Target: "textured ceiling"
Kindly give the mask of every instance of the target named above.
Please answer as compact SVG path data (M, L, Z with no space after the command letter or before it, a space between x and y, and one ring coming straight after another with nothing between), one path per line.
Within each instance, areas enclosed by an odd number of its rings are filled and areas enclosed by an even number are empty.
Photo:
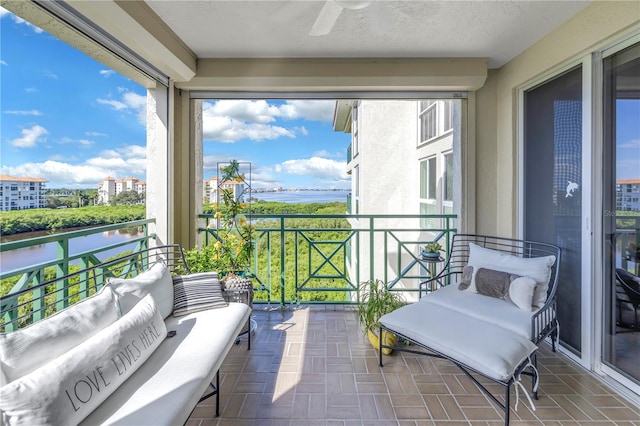
M309 34L325 5L325 1L234 1L147 0L148 4L195 53L200 58L229 58L380 57L487 57L491 68L498 68L588 5L589 1L394 1L374 0L361 10L342 9L328 35L314 36Z

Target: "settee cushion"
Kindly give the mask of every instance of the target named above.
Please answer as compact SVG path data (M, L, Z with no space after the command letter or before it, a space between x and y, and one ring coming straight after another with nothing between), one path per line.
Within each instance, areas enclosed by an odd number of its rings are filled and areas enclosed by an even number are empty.
M28 374L0 388L0 408L2 412L4 424L54 425L77 424L96 408L126 380L159 346L166 335L165 325L150 295L146 297L121 318L79 345Z
M417 303L407 305L381 317L379 322L386 327L430 349L457 361L494 380L507 381L512 378L517 367L525 361L538 348L531 341L502 327L483 321L476 321L466 315L436 304ZM480 295L467 295L477 298L484 298L505 304L505 301ZM430 299L444 289L439 289L421 300ZM454 288L455 293L465 294Z
M433 305L440 305L474 320L466 326L474 328L478 319L501 327L527 339L531 339L531 319L533 312L520 309L515 304L506 300L486 296L465 291L459 291L455 285L449 285L439 289L422 298L418 304Z
M130 310L141 300L148 294L151 294L163 318L167 318L173 312L173 285L170 272L164 262L160 261L151 265L148 270L132 278L127 279L117 278L109 278L108 283L118 297L121 314L124 314Z
M167 329L177 331L175 336L164 340L162 344L138 370L112 395L80 424L84 425L110 424L143 426L141 425L183 425L222 364L240 330L249 318L250 308L244 303L230 303L227 307L202 311L179 317L170 316L165 321Z
M218 279L218 274L214 272L206 272L186 275L181 275L173 277L174 294L174 303L173 316L180 316L199 311L228 306L223 296L221 283Z
M37 322L25 328L10 332L0 334L0 365L8 383L28 374L50 361L62 355L116 321L120 317L115 295L109 287L103 287L99 292L49 317L45 320Z
M534 292L533 305L538 307L542 307L546 301L549 282L551 275L551 268L555 261L555 256L529 257L531 258L521 257L498 251L485 248L473 243L469 243L469 254L468 265L474 267L474 276L467 291L477 292L475 277L479 268L486 268L509 273L521 276L526 276L535 280L537 284Z

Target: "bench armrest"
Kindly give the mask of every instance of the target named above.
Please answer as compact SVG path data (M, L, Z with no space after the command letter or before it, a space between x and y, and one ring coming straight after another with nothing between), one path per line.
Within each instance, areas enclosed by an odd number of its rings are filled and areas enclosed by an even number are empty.
M557 330L558 323L557 318L557 298L553 297L546 302L544 306L533 315L531 319L531 339L533 343L537 344L555 331Z

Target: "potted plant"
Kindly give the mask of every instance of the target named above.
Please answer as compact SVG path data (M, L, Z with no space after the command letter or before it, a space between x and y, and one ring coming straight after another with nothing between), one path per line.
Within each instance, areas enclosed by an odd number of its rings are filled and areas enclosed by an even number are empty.
M208 226L214 230L213 235L215 243L186 252L186 261L193 272L217 271L223 282L227 276L244 275L250 265L252 250L252 235L253 227L244 215L248 205L244 201L245 190L249 185L244 174L240 170L240 163L236 160L231 160L227 165L221 168L221 174L218 185L218 198L219 202L214 204L214 220Z
M384 282L380 280L370 280L360 284L360 302L358 306L358 313L360 324L364 330L372 346L377 349L379 348L379 329L380 325L379 320L382 316L397 309L405 304L399 293L388 291ZM390 346L395 346L397 339L396 335L383 330L383 344ZM386 355L390 354L392 350L389 348L383 348L382 352Z
M421 253L423 257L432 258L436 258L440 257L440 252L444 251L443 250L442 246L437 242L432 242L425 245L425 246Z

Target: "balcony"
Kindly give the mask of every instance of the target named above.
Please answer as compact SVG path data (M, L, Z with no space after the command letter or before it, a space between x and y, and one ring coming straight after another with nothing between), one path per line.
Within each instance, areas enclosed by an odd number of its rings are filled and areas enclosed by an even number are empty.
M214 419L215 408L209 400L198 404L186 425L220 424L255 425L285 424L394 425L502 425L502 415L465 375L449 363L407 353L387 355L383 369L378 367L377 352L366 342L353 309L347 306L301 306L278 310L257 307L254 314L258 327L249 352L243 342L232 349L220 371L221 389L221 418ZM559 353L553 353L545 344L539 353L539 367L541 378L538 399L535 412L521 398L517 411L512 410L512 425L584 425L589 424L628 425L637 424L640 410L622 397L595 376Z

